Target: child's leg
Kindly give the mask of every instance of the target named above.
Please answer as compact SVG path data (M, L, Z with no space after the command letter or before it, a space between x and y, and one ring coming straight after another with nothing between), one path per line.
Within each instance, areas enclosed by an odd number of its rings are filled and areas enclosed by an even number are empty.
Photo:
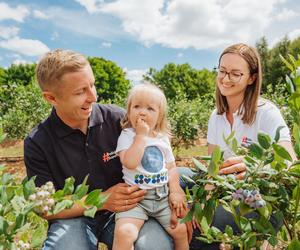
M113 250L132 250L134 249L133 245L137 238L140 230L143 224L144 224L144 220L133 218L120 218L116 220L116 223L114 233Z
M186 225L183 222L182 224L178 222L177 226L173 229L170 227L166 228L166 230L172 237L174 241L175 249L176 250L188 250L189 248L188 238Z

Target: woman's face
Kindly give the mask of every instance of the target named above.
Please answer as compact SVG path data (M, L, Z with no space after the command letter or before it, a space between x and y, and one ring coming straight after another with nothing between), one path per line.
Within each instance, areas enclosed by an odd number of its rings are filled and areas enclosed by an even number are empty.
M226 97L226 98L237 97L243 98L247 86L252 84L254 80L253 76L250 75L249 67L247 62L240 55L232 53L227 53L222 56L219 67L217 78L217 85L222 95Z

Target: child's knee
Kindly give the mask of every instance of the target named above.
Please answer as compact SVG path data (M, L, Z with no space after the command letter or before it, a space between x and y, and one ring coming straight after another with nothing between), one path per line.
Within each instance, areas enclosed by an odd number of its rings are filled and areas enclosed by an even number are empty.
M125 224L121 224L115 227L114 237L123 237L121 238L127 241L131 241L134 242L137 238L139 233L139 229L134 225L129 223L123 223Z

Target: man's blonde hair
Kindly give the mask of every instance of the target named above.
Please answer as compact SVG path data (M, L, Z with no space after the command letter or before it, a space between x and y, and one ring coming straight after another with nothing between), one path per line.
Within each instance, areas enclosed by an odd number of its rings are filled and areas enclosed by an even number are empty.
M37 65L36 70L36 75L37 81L42 91L44 91L56 89L59 81L64 74L79 71L89 64L87 58L81 54L70 50L56 49L45 54L42 58Z
M147 93L147 95L157 95L155 96L159 98L160 103L159 104L159 116L157 124L154 129L155 132L161 133L166 135L171 136L170 127L169 123L167 119L167 101L165 96L163 92L160 88L153 84L148 82L143 82L135 86L130 90L127 100L127 112L121 124L123 129L126 128L132 127L132 125L129 119L130 113L130 109L134 98L142 93Z

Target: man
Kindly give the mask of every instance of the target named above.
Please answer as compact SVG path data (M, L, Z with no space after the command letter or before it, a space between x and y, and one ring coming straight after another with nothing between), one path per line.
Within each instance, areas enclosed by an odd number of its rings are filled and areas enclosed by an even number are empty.
M123 183L121 165L118 157L114 155L118 137L121 131L120 122L125 112L116 106L96 104L97 97L94 83L95 79L89 63L83 55L67 50L56 50L46 54L37 65L36 76L44 98L53 106L53 110L47 119L34 128L24 141L24 154L27 173L29 177L36 176L36 184L40 186L48 181L52 181L56 189L62 189L66 178L74 176L76 186L83 181L85 176L89 174L88 182L89 190L102 189L104 193L109 195L104 205L97 213L94 219L83 216L84 208L76 204L71 209L67 209L51 217L46 217L49 221L49 226L47 238L42 249L57 249L61 250L76 249L97 249L98 240L105 243L111 248L114 228L114 221L113 212L124 211L133 208L143 198L145 191L139 189L135 186L129 186ZM159 224L154 220L149 220L144 226L135 245L135 249L171 249L172 245L170 240Z

